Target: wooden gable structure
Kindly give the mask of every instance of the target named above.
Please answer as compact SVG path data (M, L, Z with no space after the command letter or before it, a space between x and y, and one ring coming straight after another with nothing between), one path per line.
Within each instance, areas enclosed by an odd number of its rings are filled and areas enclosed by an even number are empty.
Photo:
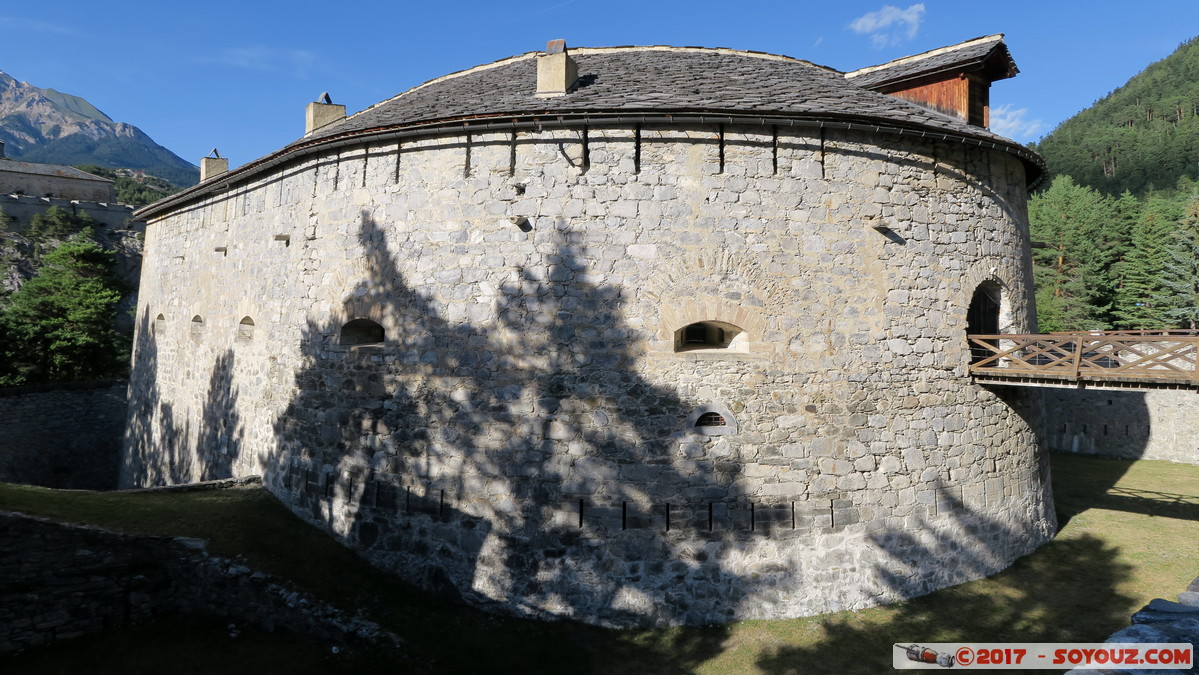
M847 73L845 78L861 87L900 98L958 118L972 125L987 128L989 124L989 90L992 82L1012 77L1019 72L1000 34L995 34Z

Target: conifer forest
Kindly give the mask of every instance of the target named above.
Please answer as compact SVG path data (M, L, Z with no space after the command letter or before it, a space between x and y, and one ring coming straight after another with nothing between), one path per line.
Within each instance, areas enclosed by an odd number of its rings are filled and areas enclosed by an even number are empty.
M1198 37L1183 44L1170 57L1151 65L1123 86L1065 122L1034 147L1045 159L1051 176L1029 202L1038 321L1040 332L1110 329L1119 330L1153 330L1175 328L1199 328L1199 41Z

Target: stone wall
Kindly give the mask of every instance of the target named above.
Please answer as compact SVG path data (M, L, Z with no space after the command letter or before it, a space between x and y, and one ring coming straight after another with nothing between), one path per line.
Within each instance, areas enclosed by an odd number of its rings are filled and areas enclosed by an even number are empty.
M127 382L120 381L0 388L0 481L60 488L104 490L116 488L127 407L126 400Z
M6 192L38 197L52 195L61 196L66 198L99 202L114 201L114 182L97 177L83 178L61 175L62 169L56 169L52 172L46 171L54 165L32 165L19 162L14 165L27 170L13 170L13 164L8 162L0 162L0 184ZM36 172L28 170L36 167Z
M352 617L249 568L238 561L209 556L202 540L117 534L97 528L57 523L17 513L0 512L0 654L26 649L167 614L189 614L219 618L270 630L279 629L345 642L391 637L374 624Z
M1194 390L1106 391L1047 388L1040 391L1046 410L1043 426L1038 430L1049 450L1103 455L1128 459L1156 459L1199 465L1199 394Z
M892 601L993 573L1049 538L1055 530L1045 463L1030 425L1008 402L969 381L964 337L967 306L982 283L998 292L1004 332L1031 331L1025 171L1013 155L950 142L848 131L645 126L429 137L328 151L175 211L148 227L123 485L144 485L259 473L285 503L379 564L423 585L517 614L572 617L605 625L719 621L814 614ZM729 348L676 352L678 331L703 320L741 331ZM369 318L386 334L379 344L344 345L342 326ZM733 434L695 426L699 412L720 410Z
M112 202L86 201L13 194L0 194L0 208L11 220L8 228L24 232L34 215L45 211L54 205L73 215L86 215L101 225L115 229L131 229L137 231L144 231L144 222L133 218L134 206Z

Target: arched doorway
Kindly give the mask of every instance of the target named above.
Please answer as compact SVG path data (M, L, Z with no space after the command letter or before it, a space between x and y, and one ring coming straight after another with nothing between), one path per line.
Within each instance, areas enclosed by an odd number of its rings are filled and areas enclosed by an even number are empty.
M967 312L967 324L966 331L967 335L996 335L1000 333L1000 287L993 282L984 282L976 288ZM976 363L988 357L992 352L986 348L975 344L970 344L971 363ZM992 344L997 341L987 341Z

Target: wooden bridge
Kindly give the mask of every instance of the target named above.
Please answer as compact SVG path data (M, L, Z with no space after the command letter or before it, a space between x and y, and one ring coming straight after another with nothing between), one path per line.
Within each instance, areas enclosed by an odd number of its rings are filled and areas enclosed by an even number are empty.
M1166 331L1115 331L1056 333L1037 335L968 335L972 359L970 371L976 382L994 384L1088 388L1178 389L1183 388L1199 389L1199 369L1196 365L1199 348L1199 330L1170 330Z

